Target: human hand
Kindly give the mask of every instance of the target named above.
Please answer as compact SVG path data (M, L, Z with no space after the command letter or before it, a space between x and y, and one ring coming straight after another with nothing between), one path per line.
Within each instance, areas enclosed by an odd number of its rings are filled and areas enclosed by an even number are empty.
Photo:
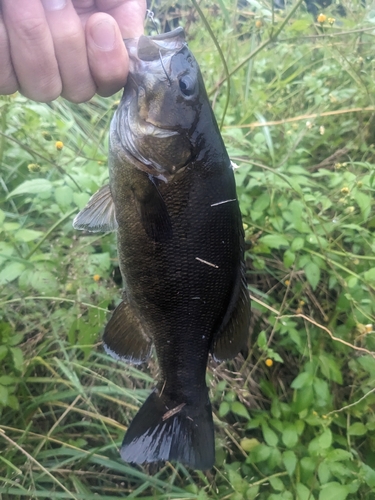
M18 90L27 97L40 102L50 101L61 95L71 101L77 103L87 101L96 93L107 97L119 90L125 83L128 72L128 55L122 39L139 36L143 33L143 24L146 7L146 0L0 0L0 94L11 94Z

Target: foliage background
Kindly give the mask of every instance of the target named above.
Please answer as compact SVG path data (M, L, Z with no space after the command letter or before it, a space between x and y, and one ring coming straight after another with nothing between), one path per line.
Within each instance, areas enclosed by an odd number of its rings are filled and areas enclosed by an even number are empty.
M185 27L189 43L200 64L229 153L238 166L236 177L246 233L249 289L253 299L250 354L247 360L209 367L207 376L214 408L217 442L216 469L205 474L186 470L183 466L168 464L160 468L134 468L122 462L117 452L127 425L151 388L158 369L154 362L140 369L112 361L101 349L100 334L109 312L119 300L121 284L118 271L114 235L77 234L72 227L72 217L106 181L107 134L110 120L120 95L77 106L61 100L45 105L34 103L19 95L0 97L0 499L111 499L116 498L292 500L375 499L375 352L374 325L375 256L374 217L375 162L374 7L344 0L347 16L338 18L334 7L325 10L326 21L315 23L302 4L288 5L285 11L275 11L267 0L250 0L239 5L233 0L167 3L153 7L160 32L179 23Z

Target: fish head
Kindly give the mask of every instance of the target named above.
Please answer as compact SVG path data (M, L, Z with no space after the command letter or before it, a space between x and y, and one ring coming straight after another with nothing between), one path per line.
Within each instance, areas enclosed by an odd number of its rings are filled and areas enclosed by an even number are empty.
M164 180L184 168L191 159L193 154L191 135L199 115L201 104L200 92L204 86L198 64L186 44L183 29L179 28L166 34L149 37L145 36L125 41L130 60L128 81L116 116L116 130L122 144L140 163L138 167Z

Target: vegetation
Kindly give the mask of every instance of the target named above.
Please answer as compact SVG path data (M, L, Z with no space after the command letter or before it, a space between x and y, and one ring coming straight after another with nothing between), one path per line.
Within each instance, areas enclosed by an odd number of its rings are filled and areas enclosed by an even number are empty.
M375 69L374 48L375 10L355 0L345 3L347 17L338 18L332 7L315 23L303 5L288 6L287 11L274 11L267 0L251 0L239 7L234 0L194 3L166 3L154 15L162 30L177 19L186 29L190 45L200 64L230 155L237 165L236 176L246 234L249 289L254 302L250 355L244 363L240 360L207 368L217 432L217 458L215 470L205 474L189 471L179 464L137 469L121 461L118 451L126 427L152 386L157 364L137 368L113 361L101 349L100 335L108 315L121 296L114 235L78 234L72 227L73 216L106 181L107 132L119 95L107 100L98 98L79 106L59 100L48 105L36 104L19 95L0 98L0 420L0 500L121 498L267 500L343 500L375 498L375 235L374 195L375 185Z

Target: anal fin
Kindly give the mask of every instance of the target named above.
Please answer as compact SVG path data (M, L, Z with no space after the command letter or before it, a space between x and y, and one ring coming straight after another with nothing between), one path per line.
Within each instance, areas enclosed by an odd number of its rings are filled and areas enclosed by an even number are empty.
M115 358L137 364L144 362L149 358L152 345L151 339L146 334L139 319L131 307L126 301L122 301L117 307L113 313L111 318L107 324L103 336L104 348L108 354Z
M238 280L233 295L233 300L229 307L221 328L213 340L211 352L216 361L222 361L234 358L240 351L246 358L248 349L250 314L251 316L250 301L245 276L245 267L242 262Z
M80 230L84 230L92 232L103 232L116 231L118 226L115 215L115 208L109 185L105 185L94 194L90 199L87 205L78 213L73 222L73 228Z

